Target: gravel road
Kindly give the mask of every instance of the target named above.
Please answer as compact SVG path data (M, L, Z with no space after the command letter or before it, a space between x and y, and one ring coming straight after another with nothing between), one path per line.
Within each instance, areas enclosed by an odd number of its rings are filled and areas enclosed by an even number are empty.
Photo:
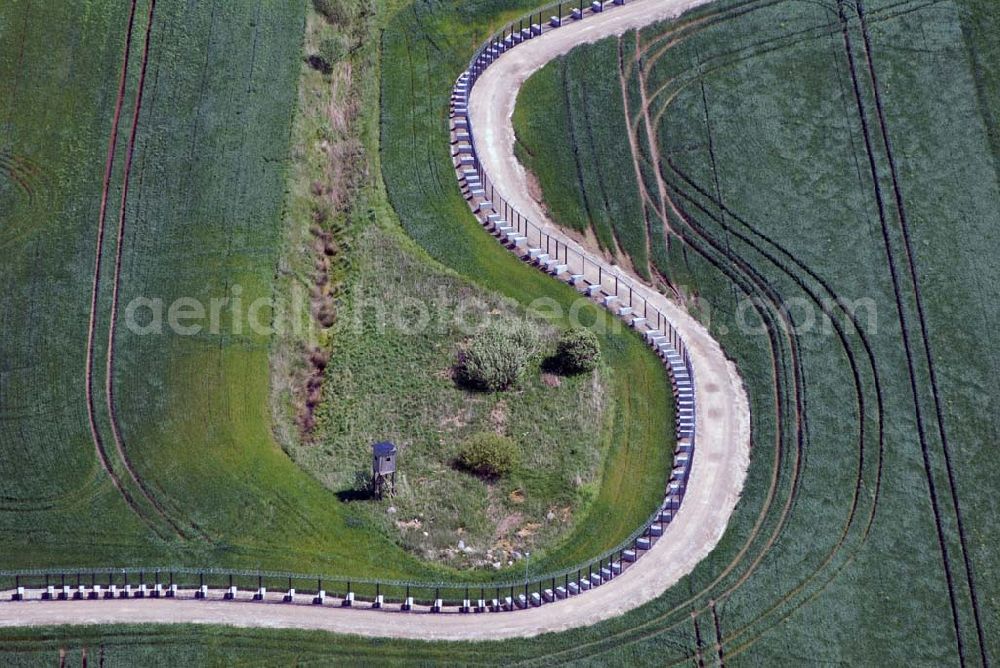
M246 627L318 629L340 633L419 639L495 639L530 636L588 625L620 615L659 596L695 567L718 543L740 495L746 475L750 447L749 406L740 376L707 331L677 305L650 289L643 296L663 311L686 341L695 371L697 448L683 505L654 547L619 577L578 597L512 613L456 614L403 613L339 607L285 604L244 600L195 600L184 592L176 599L11 602L7 593L0 604L0 626L131 623L207 623ZM579 45L668 18L707 0L636 0L545 34L504 54L488 69L473 89L469 107L478 155L496 188L525 215L555 236L561 236L529 194L527 175L513 155L514 135L511 119L517 91L528 76L547 62ZM588 253L569 237L561 237L570 247Z

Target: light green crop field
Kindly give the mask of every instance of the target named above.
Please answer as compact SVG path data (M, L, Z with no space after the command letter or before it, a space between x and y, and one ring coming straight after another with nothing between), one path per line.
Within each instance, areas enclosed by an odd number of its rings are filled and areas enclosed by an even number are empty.
M385 541L345 526L342 512L320 485L301 472L272 441L267 408L269 338L224 324L217 335L206 330L195 336L138 334L126 325L128 304L138 296L170 302L181 296L207 301L241 292L245 304L269 292L275 264L288 137L298 74L304 7L186 7L173 3L138 3L134 14L112 170L108 179L94 330L92 390L96 433L112 476L105 470L89 428L85 376L89 312L107 159L130 15L128 5L112 3L44 10L36 3L20 2L3 6L3 82L11 87L6 151L24 155L38 168L33 198L9 188L5 193L4 400L3 554L9 567L150 563L286 564L296 569L349 561L369 568ZM116 420L113 425L107 402L108 328L115 285L118 300L111 372ZM133 153L126 199L122 194L129 152ZM153 316L147 309L135 317L146 325Z

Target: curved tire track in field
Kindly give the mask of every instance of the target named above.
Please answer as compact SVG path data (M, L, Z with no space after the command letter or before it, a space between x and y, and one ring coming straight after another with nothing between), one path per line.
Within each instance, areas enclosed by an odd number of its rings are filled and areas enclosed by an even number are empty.
M131 0L123 57L106 161L98 220L86 353L85 380L85 397L92 440L100 463L127 504L137 516L153 527L145 516L113 467L98 427L93 387L94 349L102 268L102 251L104 243L108 199L117 145L117 138L125 94L137 4L137 0Z
M101 464L132 511L138 516L162 539L170 535L185 537L176 522L167 515L137 473L128 457L121 437L113 400L113 349L126 207L132 159L134 151L147 69L156 0L150 0L132 121L126 148L114 266L112 276L112 297L105 364L105 402L112 433L114 459L125 469L126 479L116 471L112 454L100 433L94 396L95 342L103 269L103 252L107 230L107 211L128 77L138 0L131 1L124 53L106 163L99 213L87 343L85 381L88 416L92 438ZM139 490L138 497L128 490L128 479ZM165 532L156 517L170 525L170 530ZM146 508L146 504L152 508L152 514Z
M186 531L171 516L152 492L148 485L136 471L128 455L118 420L114 397L114 356L124 240L132 167L144 94L156 4L156 0L150 0L137 90L132 115L132 121L126 150L119 206L119 221L117 230L114 268L112 274L112 290L105 365L106 404L116 452L126 471L145 499L171 528L176 535L185 539L189 537Z

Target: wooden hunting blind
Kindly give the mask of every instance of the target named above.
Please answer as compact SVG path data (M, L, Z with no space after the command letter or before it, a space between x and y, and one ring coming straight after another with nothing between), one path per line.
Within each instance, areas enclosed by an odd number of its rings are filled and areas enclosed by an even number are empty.
M395 477L397 453L397 448L393 443L385 441L373 444L372 449L372 494L378 498L382 497L388 483L392 495L395 490Z

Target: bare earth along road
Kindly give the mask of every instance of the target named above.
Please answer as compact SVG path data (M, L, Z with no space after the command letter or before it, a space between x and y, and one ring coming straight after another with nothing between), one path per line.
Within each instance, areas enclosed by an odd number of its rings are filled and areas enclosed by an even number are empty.
M11 602L7 593L0 605L0 626L130 623L207 623L246 627L298 628L364 635L424 639L482 640L532 636L591 624L617 616L655 598L693 569L719 542L744 484L750 449L750 412L743 385L735 369L706 330L677 305L650 289L641 294L668 316L689 349L695 374L697 448L682 508L652 549L621 575L583 595L516 612L476 614L444 614L408 613L278 603L280 596L269 595L266 603L249 601L250 593L241 592L237 601L194 600L191 592L181 592L176 599ZM585 42L591 42L672 17L707 0L635 0L629 4L546 33L504 54L483 74L472 90L469 107L478 155L496 188L522 213L576 250L587 252L548 221L529 193L526 174L513 155L514 135L511 119L517 91L528 76L552 59Z

